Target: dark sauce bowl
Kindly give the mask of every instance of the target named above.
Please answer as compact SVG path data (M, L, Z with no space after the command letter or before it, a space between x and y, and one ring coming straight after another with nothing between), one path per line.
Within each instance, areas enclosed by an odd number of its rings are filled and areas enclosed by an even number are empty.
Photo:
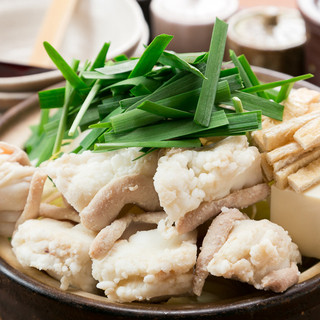
M17 77L30 75L34 74L41 73L53 70L54 69L50 69L37 67L26 65L3 62L0 62L0 77Z

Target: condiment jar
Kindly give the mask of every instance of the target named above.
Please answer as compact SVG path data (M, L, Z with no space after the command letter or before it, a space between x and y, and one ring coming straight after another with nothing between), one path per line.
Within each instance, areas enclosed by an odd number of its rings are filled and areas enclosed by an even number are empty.
M168 46L168 48L177 52L185 52L208 51L213 27L216 17L225 20L237 11L239 4L239 0L156 0L152 0L150 7L150 15L152 35L153 37L159 34L164 33L174 35L173 39Z
M307 40L305 47L305 72L309 72L314 74L314 78L310 79L310 82L320 85L320 0L298 0L297 3L299 9L305 21L306 26Z
M258 6L241 10L230 18L228 22L229 26L227 44L227 48L233 50L238 54L245 54L250 64L267 68L279 71L293 75L297 75L303 73L303 49L306 39L306 34L304 22L298 10L293 8L278 7L272 6Z

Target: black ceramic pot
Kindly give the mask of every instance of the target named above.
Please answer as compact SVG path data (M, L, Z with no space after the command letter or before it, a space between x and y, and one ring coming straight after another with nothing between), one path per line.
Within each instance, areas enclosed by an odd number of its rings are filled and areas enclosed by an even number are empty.
M0 314L3 320L23 320L27 319L42 320L53 320L62 319L66 320L139 319L203 319L228 320L235 319L239 320L256 319L262 320L301 319L319 319L320 307L319 301L320 295L320 276L294 286L282 294L275 294L247 289L249 293L243 296L222 300L218 302L193 305L141 304L120 304L104 302L76 295L53 288L29 277L13 268L4 261L0 259Z
M206 285L211 287L211 297L198 303L186 303L182 301L176 301L169 304L163 303L141 303L121 304L109 302L105 297L81 292L66 292L59 289L58 283L42 272L30 269L23 269L15 259L7 239L0 238L0 319L5 320L54 320L61 319L66 320L139 319L200 319L229 320L256 319L261 320L320 319L320 275L295 285L284 293L280 294L256 290L251 286L235 281L211 277ZM24 121L39 117L37 98L33 97L25 101L9 111L0 120L0 139L14 139L19 131L19 137L26 137L28 130ZM254 68L260 80L267 82L286 78L286 75L260 68ZM313 89L320 90L311 84L302 81L300 85ZM316 261L311 261L312 266Z

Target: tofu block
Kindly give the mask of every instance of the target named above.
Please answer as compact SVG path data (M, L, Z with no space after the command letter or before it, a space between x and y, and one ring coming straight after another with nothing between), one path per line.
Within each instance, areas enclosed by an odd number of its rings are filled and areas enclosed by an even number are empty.
M303 256L320 258L320 184L318 184L302 193L296 193L295 191L288 189L281 190L274 186L271 189L271 210L270 217L271 221L280 225L286 230L288 231L292 239L298 246L300 251Z

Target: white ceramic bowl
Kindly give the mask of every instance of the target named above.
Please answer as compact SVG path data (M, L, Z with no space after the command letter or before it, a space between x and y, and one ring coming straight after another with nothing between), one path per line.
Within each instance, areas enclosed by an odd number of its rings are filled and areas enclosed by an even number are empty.
M85 61L86 59L93 60L105 41L111 43L108 54L109 59L123 53L129 56L142 54L143 45L148 43L149 35L149 29L137 0L79 0L77 4L61 45L56 48L69 63L73 57ZM50 4L50 0L0 0L0 41L1 45L0 56L0 61L21 64L28 64L32 51L33 46L43 18ZM27 92L36 91L62 80L59 70L54 70L42 73L17 77L0 77L0 93L5 92L7 94L0 94L0 110L6 108L27 96Z
M92 60L99 50L104 42L111 42L108 56L111 58L119 54L124 53L129 55L134 52L144 32L145 22L141 8L135 0L79 0L75 9L61 45L57 50L68 60L75 58L82 60L88 59ZM51 1L49 0L0 0L0 29L6 31L0 33L1 50L0 55L0 61L7 61L19 63L28 63L37 34L41 25L42 20Z

